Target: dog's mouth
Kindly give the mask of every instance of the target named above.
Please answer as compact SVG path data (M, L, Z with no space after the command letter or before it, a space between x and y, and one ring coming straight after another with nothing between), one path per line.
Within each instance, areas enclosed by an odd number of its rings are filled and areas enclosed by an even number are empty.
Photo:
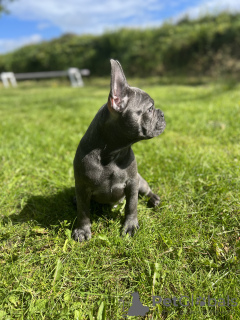
M155 123L152 123L152 124L151 128L145 127L143 125L142 129L143 139L150 139L156 137L161 134L164 130L166 126L166 123L163 114L160 110L156 110L159 111L159 115L156 120L156 117L155 119Z
M154 136L155 137L161 134L164 130L166 126L166 123L164 119L159 119L161 120L158 120L156 124L155 129L153 132Z
M154 134L157 134L153 136L156 136L162 133L164 130L166 126L165 118L164 117L164 113L159 109L157 109L157 116L158 114L157 120L154 131Z
M155 129L152 131L148 132L148 133L145 137L145 139L151 139L158 136L162 133L163 133L164 129L165 129L166 125L165 123L161 123L160 125L156 125Z

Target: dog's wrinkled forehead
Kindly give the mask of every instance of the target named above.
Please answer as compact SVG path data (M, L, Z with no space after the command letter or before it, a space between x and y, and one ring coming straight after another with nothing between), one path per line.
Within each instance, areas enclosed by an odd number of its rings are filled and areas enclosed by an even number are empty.
M130 89L136 93L138 93L142 94L147 93L145 92L139 88L134 87L130 87Z
M132 95L133 95L136 100L137 103L144 102L148 102L153 104L154 102L152 98L144 91L138 88L134 87L129 87L131 94Z

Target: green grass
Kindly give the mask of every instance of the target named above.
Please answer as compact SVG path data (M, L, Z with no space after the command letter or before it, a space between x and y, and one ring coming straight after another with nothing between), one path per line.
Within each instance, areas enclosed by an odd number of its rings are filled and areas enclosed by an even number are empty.
M134 145L139 171L163 201L158 209L148 209L144 198L139 200L138 208L140 229L133 238L120 236L123 205L119 206L111 212L100 213L97 207L92 209L92 240L80 244L71 240L71 233L76 217L76 211L72 203L74 181L72 163L78 143L96 112L106 102L109 86L108 80L99 85L93 81L85 88L75 89L53 82L26 83L15 89L0 89L0 155L1 159L0 166L0 319L124 319L121 298L125 298L125 307L130 305L132 292L138 291L142 303L150 308L145 319L240 319L240 271L239 267L240 249L240 198L240 85L223 83L207 83L197 86L161 84L154 83L148 86L146 79L142 88L154 98L156 106L164 111L167 124L165 131L160 137ZM237 298L238 306L179 306L152 305L152 295L158 295L164 298L187 296L202 297L225 298ZM142 81L133 79L129 84L137 86Z

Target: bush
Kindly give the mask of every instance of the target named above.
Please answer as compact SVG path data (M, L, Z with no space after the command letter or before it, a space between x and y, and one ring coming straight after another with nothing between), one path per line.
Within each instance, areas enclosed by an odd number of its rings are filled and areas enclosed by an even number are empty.
M115 58L121 62L127 75L141 76L158 75L175 73L186 74L202 73L201 74L226 73L239 72L240 56L239 48L240 44L240 14L233 14L223 13L216 16L206 16L193 21L185 17L178 24L166 23L162 27L143 30L125 28L112 32L107 32L100 36L66 34L60 38L38 44L25 46L11 53L0 56L0 71L27 72L42 71L63 70L70 67L89 68L94 76L103 76L109 74L109 58Z

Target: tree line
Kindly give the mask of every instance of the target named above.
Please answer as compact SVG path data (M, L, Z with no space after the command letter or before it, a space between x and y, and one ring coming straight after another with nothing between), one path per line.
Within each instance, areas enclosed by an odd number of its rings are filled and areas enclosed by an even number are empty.
M61 70L71 67L88 68L93 76L104 76L109 74L109 58L120 60L127 75L144 77L146 76L172 74L206 74L210 75L214 74L239 73L240 69L240 14L223 13L213 16L205 16L195 20L190 20L187 16L177 23L165 22L161 27L142 29L123 28L116 31L108 31L101 35L85 35L65 34L59 38L37 44L25 46L13 52L0 56L0 71L27 72Z

